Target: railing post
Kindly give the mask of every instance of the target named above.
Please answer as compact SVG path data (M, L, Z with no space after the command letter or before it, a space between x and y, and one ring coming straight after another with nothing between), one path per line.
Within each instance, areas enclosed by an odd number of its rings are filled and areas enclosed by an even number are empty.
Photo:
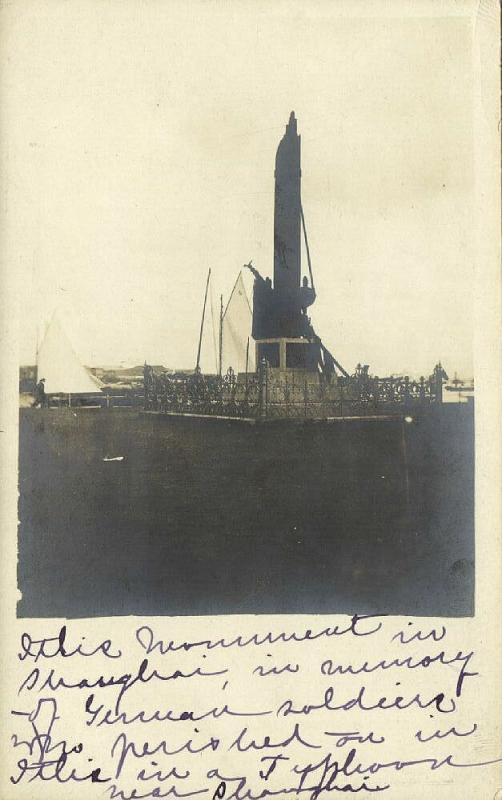
M424 376L420 376L420 388L419 392L420 402L423 405L425 405L426 400L425 381Z
M434 369L433 375L435 400L436 402L441 403L443 402L443 379L448 379L440 362L438 362Z
M259 417L265 417L267 413L268 392L267 379L267 363L265 358L261 358L259 365L258 375L259 381Z
M409 407L410 403L410 393L409 380L409 376L405 376L404 379L404 402L405 408Z

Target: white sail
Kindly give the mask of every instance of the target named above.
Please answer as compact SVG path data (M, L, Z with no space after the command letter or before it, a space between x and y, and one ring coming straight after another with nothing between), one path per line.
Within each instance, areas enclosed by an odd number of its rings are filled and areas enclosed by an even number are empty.
M46 394L57 393L74 394L95 393L101 389L102 384L83 364L73 348L55 313L48 325L43 339L38 349L37 368L37 380L45 379L45 390Z
M222 370L224 374L230 366L237 373L246 371L246 352L249 340L249 346L247 372L254 372L255 367L254 360L254 341L251 337L252 325L252 310L247 295L241 271L239 273L223 316L222 335Z

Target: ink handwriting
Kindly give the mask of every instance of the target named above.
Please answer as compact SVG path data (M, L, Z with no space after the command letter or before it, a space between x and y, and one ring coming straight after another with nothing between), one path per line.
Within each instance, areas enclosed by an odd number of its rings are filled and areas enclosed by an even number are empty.
M474 650L451 642L447 626L408 627L384 616L355 614L316 628L252 631L237 629L233 635L220 636L214 624L210 633L186 641L168 633L168 625L131 625L126 635L91 640L81 622L68 623L51 632L49 624L37 623L37 629L23 630L19 637L17 699L13 712L11 785L53 782L55 799L64 800L64 785L73 782L97 789L90 797L108 796L111 800L142 800L148 798L207 798L213 800L261 800L291 796L313 800L328 794L381 794L400 784L400 775L410 772L420 784L424 769L431 773L492 769L502 758L482 741L483 720L473 721L470 710L481 677ZM257 665L256 648L261 648L261 657Z

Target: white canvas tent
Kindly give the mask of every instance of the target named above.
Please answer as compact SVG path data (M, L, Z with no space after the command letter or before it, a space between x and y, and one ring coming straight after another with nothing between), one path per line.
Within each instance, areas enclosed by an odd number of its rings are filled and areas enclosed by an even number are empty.
M56 314L54 314L48 325L37 353L37 381L45 377L45 390L46 394L61 393L74 395L99 392L102 386L101 382L84 366L72 346Z
M255 367L254 360L254 341L251 337L252 323L252 310L247 295L241 271L239 273L223 316L222 333L222 370L224 374L230 366L237 373L246 371L246 353L249 341L247 372L254 372Z

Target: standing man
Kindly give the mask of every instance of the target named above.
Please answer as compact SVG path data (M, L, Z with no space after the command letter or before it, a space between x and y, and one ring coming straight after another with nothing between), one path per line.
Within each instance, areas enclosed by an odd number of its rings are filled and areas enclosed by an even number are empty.
M45 407L46 403L45 382L45 378L41 378L37 384L35 388L35 397L33 407L38 407L42 408Z

